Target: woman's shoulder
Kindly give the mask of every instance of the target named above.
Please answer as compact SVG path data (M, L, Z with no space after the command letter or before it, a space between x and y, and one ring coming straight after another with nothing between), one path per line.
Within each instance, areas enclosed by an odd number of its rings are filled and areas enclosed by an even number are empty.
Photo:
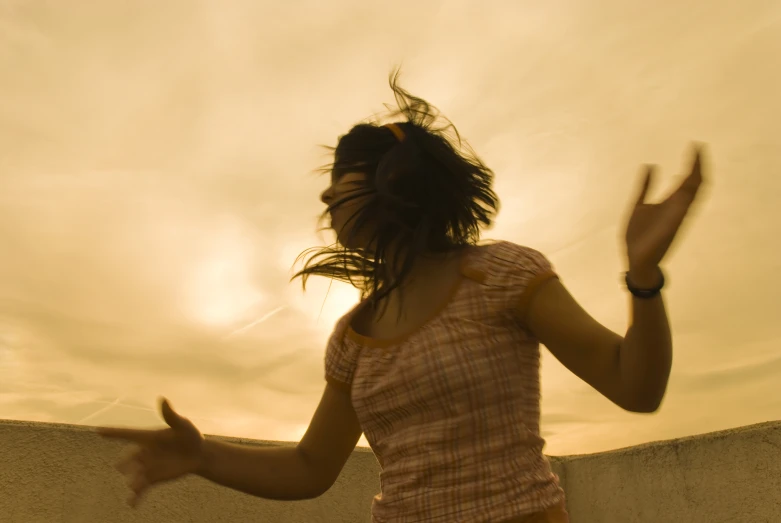
M528 298L542 283L557 276L547 257L534 248L503 240L484 242L476 248L464 272L467 277L481 283L484 289L505 307L515 310L524 305Z
M329 340L329 344L341 344L345 337L352 321L359 308L365 304L365 300L361 300L352 307L337 320L331 333Z
M546 256L537 249L505 240L488 240L477 245L474 250L476 260L484 269L492 272L540 270L546 271L551 269L551 265Z

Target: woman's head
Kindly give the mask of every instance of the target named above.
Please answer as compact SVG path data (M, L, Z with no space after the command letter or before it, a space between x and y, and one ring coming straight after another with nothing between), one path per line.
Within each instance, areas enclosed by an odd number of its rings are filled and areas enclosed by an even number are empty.
M494 175L461 140L455 128L425 101L410 94L398 85L398 72L389 80L399 108L388 116L404 119L393 124L361 123L342 136L333 150L334 160L327 168L332 180L321 199L327 206L324 216L329 216L339 242L334 246L307 251L311 254L304 267L295 277L319 274L351 283L378 301L404 282L416 260L422 256L446 252L476 243L481 229L490 225L499 203L491 187Z

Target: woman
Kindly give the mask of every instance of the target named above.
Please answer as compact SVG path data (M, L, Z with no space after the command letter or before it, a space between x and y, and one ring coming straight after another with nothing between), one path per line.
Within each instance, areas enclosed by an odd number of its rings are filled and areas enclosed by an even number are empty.
M159 430L99 429L104 436L135 442L140 448L121 468L128 476L132 505L149 486L194 473L222 485L267 499L292 500L318 497L332 486L363 431L382 466L381 492L372 503L373 522L568 522L563 492L544 455L540 427L539 343L544 344L566 367L614 403L629 412L656 412L664 395L671 366L672 342L661 291L665 280L659 266L696 195L702 176L699 150L695 148L691 170L681 186L659 205L644 202L653 171L649 168L626 228L626 285L632 296L631 328L621 337L592 319L569 294L542 253L506 241L477 245L480 228L489 225L499 203L491 188L493 173L460 141L451 124L436 126L441 119L433 107L399 87L396 74L390 78L403 121L386 125L358 124L339 140L330 169L332 183L322 196L339 244L313 253L298 276L323 275L352 283L363 291L360 303L339 321L325 351L325 391L305 436L295 448L250 448L204 438L194 425L162 401L162 415L169 427Z

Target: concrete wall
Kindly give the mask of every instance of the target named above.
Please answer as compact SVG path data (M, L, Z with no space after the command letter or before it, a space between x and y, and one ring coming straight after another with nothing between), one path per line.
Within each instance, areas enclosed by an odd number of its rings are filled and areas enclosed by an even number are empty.
M563 458L563 481L567 494L572 523L614 523L633 522L674 523L781 523L781 422L771 422L693 437L653 443L604 453Z
M265 501L224 489L194 477L154 490L136 511L125 506L127 491L113 466L122 448L121 444L102 440L85 427L0 420L0 523L197 523L242 522L368 523L371 498L379 490L377 462L369 451L356 449L335 487L320 499L289 503ZM572 523L675 522L698 523L781 523L781 421L593 455L551 458L567 492ZM262 446L267 443L224 438L233 441Z

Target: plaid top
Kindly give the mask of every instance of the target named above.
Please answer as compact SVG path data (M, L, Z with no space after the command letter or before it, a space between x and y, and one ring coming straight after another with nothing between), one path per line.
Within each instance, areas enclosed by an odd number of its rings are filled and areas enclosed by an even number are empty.
M372 523L448 522L493 523L520 518L563 503L564 494L542 451L544 443L539 430L540 409L539 344L523 327L519 319L539 283L556 276L548 260L540 252L508 242L498 242L466 249L461 262L462 278L444 307L424 325L402 339L378 340L359 335L350 328L350 320L357 307L339 320L327 346L325 361L326 379L331 384L349 390L360 425L381 466L381 492L372 502Z

